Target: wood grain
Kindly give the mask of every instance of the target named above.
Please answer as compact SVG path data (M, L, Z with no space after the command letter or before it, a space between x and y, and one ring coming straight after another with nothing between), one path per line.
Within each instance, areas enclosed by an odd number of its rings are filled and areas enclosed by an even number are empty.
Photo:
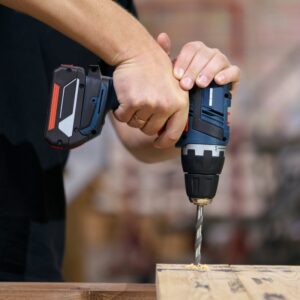
M258 299L265 300L300 300L300 267L296 266L249 266L215 265L208 265L208 270L191 269L190 265L169 265L159 264L156 269L156 281L157 299L162 300L180 300L195 299L199 300L206 299L254 300Z
M135 300L152 300L156 299L155 290L155 286L151 284L108 284L102 283L98 284L78 283L0 283L0 299L3 300L36 300L38 299L47 300L124 300L134 299Z

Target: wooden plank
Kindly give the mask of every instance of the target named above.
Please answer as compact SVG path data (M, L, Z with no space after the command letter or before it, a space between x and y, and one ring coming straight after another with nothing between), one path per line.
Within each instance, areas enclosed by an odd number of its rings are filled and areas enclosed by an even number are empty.
M296 299L300 299L300 267L286 266L255 266L247 269L239 270L239 278L240 280L247 290L252 299L277 300Z
M156 268L156 283L157 299L162 300L170 300L195 299L199 300L206 299L254 300L258 299L265 300L293 300L300 299L300 266L260 266L216 265L207 265L207 269L193 268L189 265L169 265L159 264Z
M0 283L0 300L35 300L39 299L46 300L103 300L127 300L131 299L138 300L152 300L156 299L155 288L154 284L115 284L97 283L93 284L85 283Z

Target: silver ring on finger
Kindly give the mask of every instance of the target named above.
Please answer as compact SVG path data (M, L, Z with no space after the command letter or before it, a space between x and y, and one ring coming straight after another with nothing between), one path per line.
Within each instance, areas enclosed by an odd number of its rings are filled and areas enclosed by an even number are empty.
M147 122L145 120L141 119L136 115L138 114L134 114L133 118L134 120L135 121L140 124L144 124Z

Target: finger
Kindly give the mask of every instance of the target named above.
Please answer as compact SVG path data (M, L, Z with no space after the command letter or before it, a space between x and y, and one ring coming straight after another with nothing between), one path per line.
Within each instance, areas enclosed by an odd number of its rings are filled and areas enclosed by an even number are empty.
M170 55L171 47L171 42L170 38L167 33L160 33L157 38L157 42L164 51L169 55Z
M187 44L182 48L182 49L175 62L174 67L174 76L179 80L183 79L184 74L193 58L197 52L201 50L201 49L204 44L200 42L192 42Z
M167 119L167 117L166 116L154 114L151 117L141 130L147 135L151 136L152 135L159 134L160 130L165 126Z
M231 82L234 84L238 83L240 80L240 70L237 66L233 65L232 65L216 74L215 79L216 83L221 84L219 85L226 84Z
M187 111L183 112L179 111L169 118L168 122L167 123L166 128L163 132L156 140L153 145L157 148L168 148L172 146L174 146L181 136L183 132L186 125L187 119Z
M143 110L145 111L139 110L141 111L138 111L133 115L131 119L127 124L131 127L137 128L141 128L145 126L145 125L148 121L150 118L152 114L150 110Z
M137 110L137 108L133 106L130 106L124 103L120 103L119 107L114 111L114 115L118 121L127 123L130 121Z
M197 52L186 70L184 75L182 79L180 81L180 86L185 90L189 90L194 86L195 82L199 75L202 71L207 65L213 57L214 57L215 53L212 49L208 48L202 48L201 50L197 51Z
M196 83L199 87L203 88L208 86L209 84L220 71L225 69L226 67L230 66L230 64L228 60L225 55L224 55L218 51L207 64L200 73L196 81Z
M145 125L147 121L137 118L135 114L132 119L126 124L129 124L127 125L131 127L140 129L141 128L145 126L143 125Z

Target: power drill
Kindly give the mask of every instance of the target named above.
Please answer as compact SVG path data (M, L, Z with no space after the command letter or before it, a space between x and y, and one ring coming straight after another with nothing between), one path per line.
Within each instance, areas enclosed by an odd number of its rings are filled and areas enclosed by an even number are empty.
M211 202L216 193L219 176L222 170L225 158L224 153L229 138L228 109L231 104L231 84L219 86L213 81L207 88L201 89L195 86L190 92L190 101L187 127L176 146L182 148L182 165L185 176L186 192L191 202L197 206L197 214L195 248L195 265L201 264L201 249L203 214L203 206ZM52 147L59 149L71 149L84 143L100 134L108 111L117 109L119 104L113 86L112 78L103 76L98 66L89 66L87 76L84 68L70 65L61 65L54 73L52 91L45 136Z
M229 114L228 110L231 105L231 84L219 85L213 81L207 88L201 89L194 87L190 92L189 101L190 99L188 122L187 127L176 146L181 146L181 158L183 170L185 174L185 182L186 192L189 200L197 206L196 234L195 243L195 264L199 265L201 261L202 228L203 220L203 207L211 202L215 195L218 186L219 176L223 168L225 157L225 151L229 138L229 123L228 118Z

